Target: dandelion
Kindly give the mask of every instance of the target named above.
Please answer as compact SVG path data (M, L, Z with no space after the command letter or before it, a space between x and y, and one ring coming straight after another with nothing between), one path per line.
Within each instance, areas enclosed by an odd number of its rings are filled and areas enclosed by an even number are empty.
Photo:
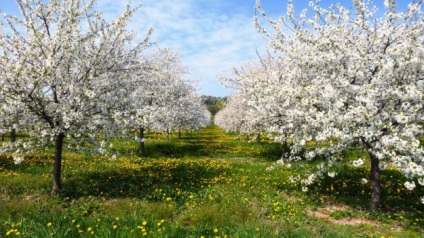
M13 229L9 230L7 233L6 231L6 236L8 236L12 233L15 232L15 229Z
M114 230L117 229L117 225L114 225L113 228Z
M88 232L92 231L92 229L93 228L89 227L87 229Z
M168 202L169 202L173 199L171 197L167 197L166 200Z
M213 231L214 233L218 233L218 229L216 227Z
M51 227L52 225L52 223L50 222L46 224L48 225L46 226Z
M142 224L144 226L148 225L147 224L147 221L143 221Z

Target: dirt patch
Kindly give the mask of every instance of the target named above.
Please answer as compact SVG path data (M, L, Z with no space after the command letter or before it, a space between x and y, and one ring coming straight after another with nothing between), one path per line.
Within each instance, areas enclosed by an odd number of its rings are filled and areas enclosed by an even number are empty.
M295 201L299 200L299 198L295 196L289 195L284 193L282 196L283 199L291 201Z
M113 205L121 203L132 203L135 201L128 198L115 198L113 199L105 200L103 203L103 205Z
M338 225L355 225L364 224L373 226L377 226L379 225L377 222L373 221L367 220L363 218L354 217L350 216L344 217L340 219L335 219L329 216L332 212L341 211L339 212L347 211L351 211L351 209L345 206L340 206L331 205L321 208L320 208L315 211L308 210L307 213L310 216L316 217L322 219L328 220L330 223Z
M25 200L33 202L37 202L41 200L40 196L36 195L28 195L24 197Z

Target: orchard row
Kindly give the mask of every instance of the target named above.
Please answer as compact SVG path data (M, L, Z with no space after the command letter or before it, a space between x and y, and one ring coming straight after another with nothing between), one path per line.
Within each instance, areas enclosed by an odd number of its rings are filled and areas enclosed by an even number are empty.
M20 163L26 154L35 148L45 147L53 141L55 145L55 155L53 192L57 192L61 186L60 176L63 144L71 148L80 149L87 148L87 142L98 144L96 152L107 155L112 146L105 141L112 136L130 136L130 132L136 130L139 134L136 139L140 141L140 153L144 152L144 129L167 133L184 129L198 129L209 124L210 114L204 106L192 83L184 78L187 71L181 64L177 54L168 49L161 49L150 43L149 39L152 29L148 30L145 37L141 42L135 43L135 35L126 29L137 7L133 8L129 5L123 14L114 21L108 21L94 9L95 0L86 1L78 0L24 1L16 0L21 12L20 16L2 15L0 21L0 133L12 133L12 141L2 143L0 154L12 152L15 163ZM14 135L17 131L29 134L31 139L15 140Z
M320 6L318 1L309 3L309 7L296 16L292 2L288 2L286 17L274 20L267 16L257 0L257 9L262 18L255 16L256 27L269 41L269 53L257 63L251 63L237 69L233 78L222 79L226 83L234 86L238 90L229 100L225 108L216 115L215 123L227 130L248 134L267 133L276 137L283 145L282 165L290 161L321 159L325 162L299 179L305 192L320 177L336 177L334 167L344 160L343 152L352 148L366 151L368 156L349 162L354 166L368 165L372 171L369 178L372 182L372 209L381 208L380 170L391 167L403 172L407 179L405 187L410 190L424 186L424 151L419 139L423 136L424 106L424 44L422 36L424 32L424 25L421 1L409 4L407 10L403 12L397 11L396 0L385 1L385 13L381 14L377 9L365 1L353 0L354 9L350 9L339 4L324 8ZM259 24L263 20L268 24ZM420 199L424 204L424 196Z

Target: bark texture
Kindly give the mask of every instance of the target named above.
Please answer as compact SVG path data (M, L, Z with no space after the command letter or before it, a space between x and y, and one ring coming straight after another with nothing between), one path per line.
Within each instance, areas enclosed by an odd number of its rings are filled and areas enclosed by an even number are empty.
M62 159L62 155L63 143L65 137L64 133L60 133L56 136L55 141L55 155L54 160L53 177L53 181L52 194L57 194L62 187L61 180Z
M379 160L372 152L368 152L371 159L371 170L372 190L372 200L371 209L373 210L377 210L381 209L382 205L381 204L381 194L380 177Z

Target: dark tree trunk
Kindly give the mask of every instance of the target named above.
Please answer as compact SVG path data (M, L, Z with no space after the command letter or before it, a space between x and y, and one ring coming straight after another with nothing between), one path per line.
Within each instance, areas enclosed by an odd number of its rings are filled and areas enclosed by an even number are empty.
M62 186L61 181L61 174L62 158L62 154L63 142L65 137L64 133L60 133L56 136L55 141L55 155L54 160L53 177L53 181L52 194L57 194L59 190L60 190Z
M287 140L284 140L283 144L282 142L282 159L284 160L288 160L290 156L290 150L289 146L287 142Z
M178 130L178 139L181 139L181 130Z
M16 140L16 129L12 129L11 131L10 138L11 142L15 142Z
M380 177L379 160L372 152L368 152L371 159L371 169L372 189L372 202L371 209L373 210L377 210L381 209L382 205L381 204L381 194Z
M145 154L145 148L144 133L144 129L145 128L141 127L139 133L140 140L139 147L139 152L140 156L144 156Z
M5 140L5 134L2 134L1 141L4 142Z
M256 142L259 143L261 142L261 134L259 131L256 136Z

